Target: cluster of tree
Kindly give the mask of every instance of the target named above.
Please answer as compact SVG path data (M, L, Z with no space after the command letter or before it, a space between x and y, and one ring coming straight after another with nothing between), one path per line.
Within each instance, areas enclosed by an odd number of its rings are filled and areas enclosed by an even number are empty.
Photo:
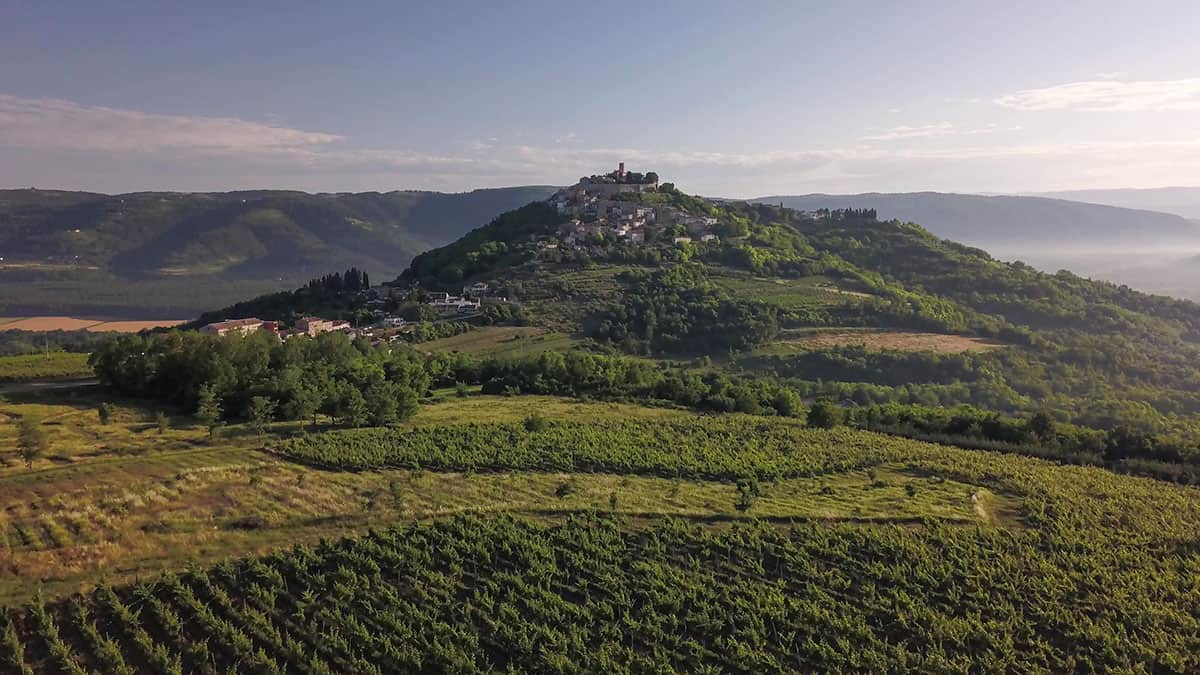
M7 356L53 352L86 353L92 351L95 347L112 339L115 334L106 332L93 332L85 330L66 331L62 330L43 331L5 330L0 332L0 356Z
M1043 411L1025 416L1010 416L965 405L951 407L891 404L843 407L823 398L809 408L807 420L810 426L832 428L843 424L869 430L962 447L1013 453L1082 465L1102 466L1118 472L1141 475L1188 484L1200 484L1200 448L1182 443L1178 438L1152 433L1122 425L1106 430L1059 422L1050 413Z
M353 267L342 273L337 272L313 279L297 289L266 294L213 311L206 312L184 327L194 328L231 318L256 317L266 320L276 320L288 327L304 316L319 316L332 319L342 319L358 323L366 321L370 316L360 292L369 288L369 275Z
M985 355L967 353L955 354L867 349L864 345L848 345L808 350L785 356L759 356L741 359L737 363L743 368L760 372L769 372L781 377L868 383L894 387L917 383L935 383L974 382L991 375L988 369L992 361Z
M330 332L314 338L297 337L283 342L264 334L220 337L175 331L165 334L123 336L97 349L89 358L102 384L124 394L170 402L196 410L201 420L211 428L226 418L315 420L322 413L341 423L354 426L390 424L412 415L430 386L426 366L418 356L403 350L389 351Z
M888 388L872 390L860 384L847 399L830 399L829 388L764 377L733 377L717 372L704 372L618 356L607 356L576 351L517 358L480 358L465 354L437 354L425 362L435 386L445 387L460 383L481 384L484 394L543 394L671 404L707 411L807 417L809 425L828 428L842 424L916 438L1095 465L1183 482L1200 482L1200 448L1189 436L1126 424L1109 427L1092 427L1060 421L1061 416L1039 411L1007 413L959 404L953 396L943 402L922 403L920 396L901 403L882 395ZM806 414L805 398L818 397Z
M403 284L417 284L424 288L452 288L465 279L484 275L503 265L511 265L531 257L533 249L520 247L522 241L528 242L531 237L553 234L567 218L546 202L533 202L521 208L502 214L486 225L470 232L452 244L417 255L398 280Z
M462 334L475 329L478 325L465 321L444 321L438 322L422 321L407 332L402 333L403 338L409 343L421 343Z
M457 383L480 384L485 394L543 394L650 402L662 402L715 412L740 412L771 415L796 416L803 412L803 402L794 390L767 378L738 378L715 372L704 373L620 356L605 356L577 350L564 353L554 352L519 358L481 358L467 354L435 354L425 362L435 386L452 386Z
M311 291L318 292L338 293L345 292L356 293L370 288L369 274L352 266L343 273L335 272L309 281L305 287Z
M724 353L749 349L775 337L779 330L778 309L763 302L737 300L710 283L700 265L674 265L650 273L633 272L622 275L620 281L627 287L623 301L612 305L599 319L592 332L594 337L607 340L633 353Z

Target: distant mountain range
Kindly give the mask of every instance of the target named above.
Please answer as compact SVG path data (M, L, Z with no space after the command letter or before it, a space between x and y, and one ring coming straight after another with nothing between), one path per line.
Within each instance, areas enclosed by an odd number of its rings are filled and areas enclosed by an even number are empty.
M808 211L824 208L874 208L881 219L896 219L920 224L938 236L974 246L1006 248L1057 246L1080 248L1089 247L1123 246L1132 243L1159 246L1176 243L1192 243L1200 247L1200 225L1175 214L1031 196L992 196L922 192L918 193L872 193L849 195L814 194L794 196L770 196L751 200Z
M255 191L220 193L136 193L117 195L41 190L0 190L0 255L6 268L68 271L72 268L105 271L123 279L212 278L227 280L299 280L352 266L385 275L401 271L417 253L454 240L500 213L552 194L554 187L525 186L458 193L416 192L314 194L286 191Z
M1040 196L1139 209L1144 209L1171 213L1200 221L1200 187L1165 187L1167 188L1086 190L1039 193Z
M550 196L556 187L522 186L451 194L415 191L320 194L286 191L251 191L220 193L147 192L118 195L42 190L0 190L0 316L50 313L101 314L107 317L168 318L185 317L259 293L294 288L310 278L351 267L368 270L374 279L386 279L404 269L417 254L453 241L507 211ZM986 196L927 192L896 194L770 196L754 200L809 211L825 208L872 208L881 218L917 222L938 236L986 249L1004 259L1022 259L1050 271L1064 268L1150 290L1194 297L1200 293L1193 280L1194 260L1165 269L1165 262L1200 252L1200 225L1174 214L1031 196ZM1080 255L1102 250L1104 258Z

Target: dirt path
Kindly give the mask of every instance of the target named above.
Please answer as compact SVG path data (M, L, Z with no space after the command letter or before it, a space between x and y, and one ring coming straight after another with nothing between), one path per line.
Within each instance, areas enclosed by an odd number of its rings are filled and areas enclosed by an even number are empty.
M0 384L0 394L12 394L31 393L50 390L95 386L99 381L94 378L72 378L68 379L44 380Z

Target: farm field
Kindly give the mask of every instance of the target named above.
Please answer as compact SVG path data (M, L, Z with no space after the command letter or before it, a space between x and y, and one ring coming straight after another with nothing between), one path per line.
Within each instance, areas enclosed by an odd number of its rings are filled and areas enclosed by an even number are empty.
M639 468L618 472L541 469L483 470L464 452L461 461L363 472L332 471L287 461L287 456L263 450L261 440L240 425L228 427L212 442L186 418L173 418L171 428L160 434L148 410L117 402L109 424L99 424L94 398L59 393L56 400L0 403L0 444L13 448L15 419L27 415L41 418L52 450L28 471L13 451L0 456L0 570L0 603L29 600L37 578L50 596L89 587L102 578L115 582L179 568L191 561L212 562L234 555L259 555L291 544L339 537L404 520L425 520L465 513L510 513L542 519L591 510L611 511L632 518L680 517L701 522L738 521L753 517L774 521L922 522L930 518L950 524L993 524L1021 528L1021 502L1012 495L969 482L932 476L899 463L881 461L868 467L851 462L819 475L764 480L753 508L738 510L739 489L732 481L664 476ZM611 403L583 403L562 398L473 396L425 406L410 426L414 432L438 435L480 425L513 423L535 412L586 429L597 419L645 420L648 425L689 425L702 419L688 412ZM273 448L279 434L292 434L296 425L279 423L266 444ZM737 438L714 446L737 454ZM794 425L779 422L781 434L803 431Z
M93 372L87 362L88 354L61 352L52 352L48 354L31 354L0 357L0 383L48 379L78 377L89 377Z
M131 333L151 328L175 326L187 322L183 319L145 320L114 320L81 318L66 316L35 316L33 317L0 317L0 330L50 331L59 330L86 330L94 332L116 332Z
M483 356L512 356L534 354L546 351L561 351L569 349L574 345L575 340L566 334L551 332L538 327L483 326L458 335L417 344L416 349L428 352L458 352L476 354Z
M1200 668L1200 561L1197 552L1198 489L1018 456L959 449L847 429L808 429L796 420L737 415L701 415L681 410L538 396L454 396L425 404L410 422L394 428L334 429L276 422L264 438L236 423L211 439L187 417L175 416L160 434L153 409L117 400L107 425L95 413L99 394L61 391L0 403L0 447L10 448L15 418L38 417L52 449L29 470L10 452L0 473L0 663L17 671L218 672L240 668L345 672L536 670L569 663L584 671L697 671L703 663L734 671L876 670L901 661L919 670L1130 670L1141 663L1169 673Z
M784 331L780 338L754 351L753 355L784 355L800 351L846 346L861 346L872 351L895 351L930 352L952 354L968 352L982 352L1004 347L1003 343L976 337L913 331L867 329L794 329Z

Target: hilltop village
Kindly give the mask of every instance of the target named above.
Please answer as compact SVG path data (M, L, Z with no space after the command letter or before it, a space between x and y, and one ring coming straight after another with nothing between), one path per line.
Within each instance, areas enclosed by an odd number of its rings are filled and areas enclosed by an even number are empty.
M560 228L559 237L564 246L576 246L591 238L615 238L631 243L643 243L649 241L670 241L677 244L690 242L694 239L707 242L718 240L714 230L719 222L713 217L689 213L669 203L667 199L653 200L644 197L652 193L674 194L674 186L668 183L661 186L656 172L639 173L626 171L623 161L614 172L581 178L577 184L555 193L549 201L558 211L572 218ZM547 242L543 247L553 247L554 242Z

